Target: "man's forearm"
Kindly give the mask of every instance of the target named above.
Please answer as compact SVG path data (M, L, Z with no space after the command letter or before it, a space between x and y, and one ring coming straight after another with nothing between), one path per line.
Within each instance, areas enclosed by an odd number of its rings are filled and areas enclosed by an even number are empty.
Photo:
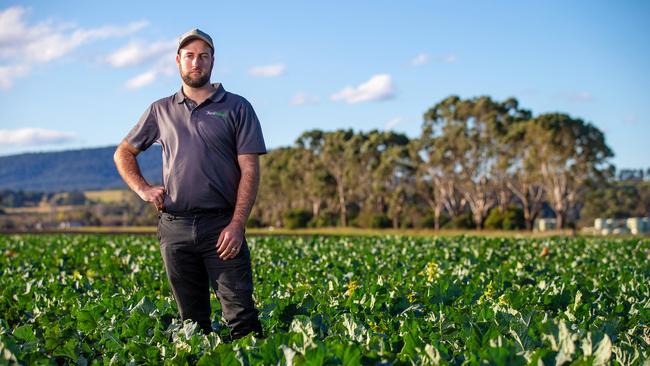
M114 161L119 173L127 185L135 192L139 194L149 185L142 175L136 158L138 151L131 147L125 145L126 143L124 142L118 146L114 155Z
M236 203L233 216L231 223L239 225L244 229L256 198L256 195L258 191L260 176L258 155L245 155L238 158L240 164L241 176L238 188Z

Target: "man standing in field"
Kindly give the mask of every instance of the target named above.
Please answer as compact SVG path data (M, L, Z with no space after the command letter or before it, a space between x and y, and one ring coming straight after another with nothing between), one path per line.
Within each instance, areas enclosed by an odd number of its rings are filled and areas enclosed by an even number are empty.
M262 329L252 296L253 289L250 253L244 236L245 226L256 196L259 183L259 155L267 153L260 124L250 103L242 97L225 91L221 83L211 84L210 77L214 62L214 46L210 36L198 29L193 29L179 37L176 59L182 81L182 87L177 93L152 103L115 152L114 161L123 179L142 199L155 205L159 211L158 236L166 272L182 319L196 321L207 334L211 329L210 286L216 292L233 339L242 337L252 332L262 335ZM163 186L152 186L143 178L135 156L155 142L161 143L163 154Z

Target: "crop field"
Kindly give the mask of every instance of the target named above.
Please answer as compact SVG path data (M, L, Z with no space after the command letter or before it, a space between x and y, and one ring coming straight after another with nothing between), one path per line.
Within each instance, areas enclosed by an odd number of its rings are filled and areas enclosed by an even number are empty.
M431 364L556 365L648 365L650 357L650 239L525 238L447 237L443 238L375 237L249 237L255 278L255 296L266 335L264 340L250 336L233 342L225 341L228 330L223 326L218 302L213 295L214 333L204 336L192 322L180 323L163 268L156 237L117 235L62 235L40 236L0 236L0 364L91 364L308 365L427 365Z

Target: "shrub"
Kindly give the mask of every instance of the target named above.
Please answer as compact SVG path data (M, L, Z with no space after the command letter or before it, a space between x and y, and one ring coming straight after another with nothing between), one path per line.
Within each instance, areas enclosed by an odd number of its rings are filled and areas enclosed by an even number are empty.
M284 227L290 229L303 228L307 227L308 223L312 218L312 213L309 211L301 209L293 209L284 213L283 217L284 219Z
M307 226L317 228L320 227L336 227L339 220L339 215L333 212L325 211L319 214L319 216L312 217L312 218Z
M448 229L472 229L477 228L473 220L472 216L470 212L465 212L455 217L451 218L451 220L444 224L443 228Z
M259 228L264 227L264 224L260 219L253 217L248 218L247 227L252 228Z
M491 230L500 230L503 228L504 216L500 211L498 207L493 207L490 211L484 222L484 228Z
M503 226L502 226L504 230L514 230L525 229L526 225L525 224L525 220L522 208L515 206L509 206L506 210L504 214L503 222Z
M484 227L487 229L498 230L516 230L525 228L525 223L523 211L520 207L510 205L502 214L498 207L491 209L484 223Z
M383 214L379 214L372 212L362 212L350 223L353 225L366 228L388 228L392 226L392 221L387 215Z
M372 228L388 228L392 226L392 222L391 220L387 215L383 214L376 214L371 217L369 226Z
M435 228L435 216L433 212L428 212L417 221L416 227L419 228L431 228L431 229ZM440 216L440 227L443 228L451 220L449 216L443 212Z

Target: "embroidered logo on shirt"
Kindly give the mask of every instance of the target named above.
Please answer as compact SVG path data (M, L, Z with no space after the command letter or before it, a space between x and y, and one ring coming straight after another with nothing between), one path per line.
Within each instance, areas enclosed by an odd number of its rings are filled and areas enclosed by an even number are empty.
M227 113L226 112L212 111L206 111L206 114L210 116L217 116L222 118L226 118L227 117Z

